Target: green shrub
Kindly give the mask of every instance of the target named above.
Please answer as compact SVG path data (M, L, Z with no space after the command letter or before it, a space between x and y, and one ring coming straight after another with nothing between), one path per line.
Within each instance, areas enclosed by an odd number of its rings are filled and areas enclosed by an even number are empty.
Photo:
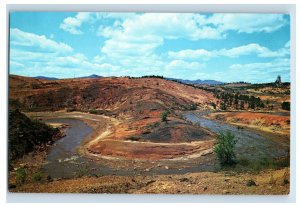
M255 181L250 179L251 180L247 180L246 185L246 186L250 187L251 186L256 186L256 185Z
M17 185L21 185L25 182L27 175L26 171L24 167L20 167L22 168L17 169L16 174L16 183Z
M222 110L226 110L227 108L225 103L223 103L225 102L221 103L220 108Z
M168 111L164 111L163 113L162 111L161 118L162 123L163 122L167 122L167 117L169 114L169 112Z
M290 111L290 102L283 102L281 106L282 106L282 109Z
M195 104L190 104L192 105L187 105L185 108L188 110L197 110L197 105Z
M32 175L32 179L34 182L38 182L42 180L42 172L39 171L37 172Z
M95 109L91 109L90 111L89 109L89 113L94 114L98 114L99 112L99 111Z
M230 166L236 163L235 159L236 157L234 150L235 146L237 142L237 138L236 140L234 134L229 131L227 131L225 135L223 132L220 132L217 138L217 140L213 149L214 151L217 155L218 159L220 162L221 166Z

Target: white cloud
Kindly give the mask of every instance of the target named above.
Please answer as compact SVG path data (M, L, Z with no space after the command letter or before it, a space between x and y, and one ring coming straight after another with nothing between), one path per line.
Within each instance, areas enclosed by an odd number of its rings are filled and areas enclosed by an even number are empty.
M69 77L85 75L89 75L92 73L96 73L106 75L111 75L110 73L119 67L106 63L98 63L90 60L84 55L80 53L75 53L71 47L63 43L59 43L47 38L43 35L39 35L22 31L18 29L10 29L10 73L15 74L35 76L38 75L45 75L61 77Z
M93 18L92 13L88 12L80 12L74 17L69 17L65 18L61 24L60 23L60 28L69 33L78 35L83 33L80 29L80 28L82 25L82 24L87 22L92 21Z
M16 28L12 28L14 29L10 29L10 45L13 46L24 47L29 49L26 50L34 49L32 48L39 49L40 51L49 52L66 53L71 52L73 51L72 47L64 43L58 42L55 41L47 38L43 35L39 35L22 31Z
M288 56L290 52L289 48L286 47L287 43L286 43L284 47L279 49L275 51L270 50L270 49L265 47L258 44L253 43L251 44L243 45L241 46L228 49L213 50L211 51L202 49L194 50L188 49L175 52L173 51L168 52L168 54L169 58L176 59L207 59L205 60L215 57L219 57L224 56L222 57L236 58L241 56L250 55L256 54L259 57L283 57Z
M266 70L271 70L275 72L277 71L288 70L289 70L290 66L290 59L286 58L281 59L281 58L279 59L275 59L274 61L270 62L263 62L244 64L234 64L229 67L230 69L237 70L248 70L255 71ZM275 69L277 70L274 70Z
M68 32L75 35L80 35L84 33L81 28L84 24L92 24L105 19L111 19L120 20L129 19L136 16L136 14L134 13L116 13L96 12L79 12L73 17L66 17L60 25L60 28L67 32Z
M102 61L106 60L122 67L139 67L135 64L140 59L144 60L146 59L153 60L154 63L160 62L160 58L155 57L158 48L164 45L165 40L183 39L193 41L204 39L220 39L225 38L229 30L234 30L238 32L251 32L243 27L238 28L238 24L234 20L233 16L224 15L222 16L214 15L210 16L190 13L148 13L134 14L128 18L120 13L114 17L114 13L110 13L110 17L106 14L101 16L104 18L115 18L113 24L108 26L100 25L97 34L106 39L100 49L102 57ZM282 57L287 54L288 50L276 51L272 51L264 47L257 44L250 44L244 46L228 49L210 51L202 49L194 50L184 50L177 52L170 51L168 55L171 59L186 60L195 60L199 58L206 60L211 58L220 56L233 58L243 55L257 54L260 57ZM269 16L268 14L258 15L250 15L236 14L237 17L254 23L248 25L252 32L268 32L267 25L273 26L275 20L280 21L282 18L282 23L278 28L286 24L282 15L275 15ZM267 16L265 21L258 21L257 18L261 18ZM221 24L221 17L223 17L227 20ZM152 66L151 65L142 65L146 68ZM117 18L119 14L122 18ZM260 25L262 29L257 29Z
M230 13L232 14L214 14L210 17L207 19L207 23L210 23L217 26L219 31L221 32L225 32L230 30L235 31L239 33L246 33L263 32L267 32L267 33L276 31L277 30L284 26L288 23L284 18L284 14L244 14L238 13L240 14L236 14Z
M277 30L289 23L285 18L283 14L221 14L205 15L193 13L134 13L130 12L128 13L84 12L80 12L73 17L68 17L64 19L60 26L60 28L72 34L82 34L81 26L85 23L91 24L96 23L102 25L104 19L111 19L121 23L121 25L125 33L133 35L139 35L147 34L163 36L163 38L168 39L186 38L191 40L208 39L221 39L227 36L228 31L235 31L239 33L267 32L272 32Z
M280 48L279 50L275 51L273 51L269 49L258 44L247 44L249 45L245 45L237 47L230 49L223 49L217 52L221 55L229 57L239 57L239 56L255 54L259 57L283 57L289 54L289 50L287 50L284 48Z
M191 40L208 39L218 39L222 38L215 28L206 25L205 18L207 18L203 15L197 14L188 13L190 14L160 13L144 13L137 15L130 17L132 18L125 19L115 27L113 26L104 27L104 25L100 26L100 30L99 34L103 35L105 37L110 37L115 36L121 32L124 35L130 37L134 36L139 37L143 37L144 35L157 36L163 39L176 39L183 38Z
M177 52L171 51L168 52L168 54L169 58L174 59L187 59L185 60L192 59L208 59L214 57L218 56L217 55L215 51L210 51L203 49L191 50L193 49L185 49L187 50L182 50Z
M195 69L199 69L203 67L203 65L198 62L188 62L180 60L174 60L170 62L166 65L166 69L173 70L178 70L187 71Z
M230 70L226 73L232 80L236 80L240 79L241 75L243 77L243 81L255 82L257 81L257 77L260 77L261 82L270 82L274 81L277 75L281 75L285 82L290 80L290 59L288 58L279 58L269 62L258 62L246 64L234 64L229 67Z
M10 73L15 74L35 76L47 74L49 76L62 77L77 77L82 76L89 75L93 73L100 74L105 76L109 76L114 75L114 73L119 67L112 65L108 63L98 63L94 61L89 60L87 57L80 53L73 53L65 55L59 55L53 54L45 55L45 53L37 52L33 52L13 49L11 50L10 65Z
M177 52L170 51L168 55L171 59L183 61L172 62L164 62L162 55L157 54L157 49L161 47L166 40L170 40L183 39L191 41L195 41L203 39L225 39L229 31L249 33L256 32L269 32L277 30L287 23L284 19L283 15L255 14L220 14L206 15L191 13L89 13L85 13L85 17L79 18L79 13L74 17L67 17L62 24L66 23L68 25L67 30L72 33L77 34L83 33L81 28L84 23L98 25L97 35L104 37L105 41L101 46L99 56L95 57L93 61L100 64L109 63L124 69L134 71L138 74L140 69L140 74L148 71L159 72L164 68L168 70L171 68L183 68L198 67L201 65L196 60L200 58L207 60L211 58L222 56L231 58L243 55L256 54L260 57L282 57L286 55L286 51L272 51L257 44L251 44L239 47L228 49L210 51L202 49L194 50L184 50ZM110 24L107 24L109 19Z
M286 48L290 48L290 41L287 41L287 43L285 45Z

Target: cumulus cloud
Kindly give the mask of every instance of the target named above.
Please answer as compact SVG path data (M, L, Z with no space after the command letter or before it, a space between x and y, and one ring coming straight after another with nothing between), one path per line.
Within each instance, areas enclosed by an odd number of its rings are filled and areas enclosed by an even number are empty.
M290 64L290 59L284 58L282 59L275 59L274 61L270 62L248 63L250 64L234 64L229 67L229 68L237 71L238 70L245 70L258 71L262 72L259 70L272 70L275 72L277 71L288 70L289 70ZM275 70L272 69L277 69Z
M285 19L283 14L241 14L243 13L236 14L230 13L232 14L214 14L207 19L207 23L210 23L216 26L220 32L224 32L232 30L232 31L236 31L239 33L245 33L264 32L268 33L273 32L279 29L288 24L288 21Z
M16 28L12 28L11 30L10 28L10 45L13 46L23 47L29 49L27 50L34 49L39 49L40 51L49 52L65 53L73 51L72 47L64 43L54 41L54 40L49 39L45 36L43 35L39 35L32 33L25 32Z
M289 81L290 79L290 59L288 58L278 58L268 62L259 62L244 64L234 64L229 67L230 70L229 70L227 74L231 79L236 80L243 74L243 80L251 82L255 82L257 81L257 77L260 77L260 82L273 82L277 75L281 75L282 77L285 81Z
M202 68L202 65L198 62L188 62L180 60L176 60L169 62L166 66L167 69L175 70L179 70L188 71L192 69L198 69Z
M43 35L39 35L22 31L18 29L10 29L10 73L31 76L43 75L45 74L60 77L69 77L87 75L100 72L104 75L111 75L111 71L116 69L119 67L106 63L98 63L92 60L90 60L83 54L74 52L72 47L63 43L56 42Z
M255 43L244 45L241 46L228 49L213 50L211 51L202 49L192 50L190 49L178 51L177 52L171 51L168 52L168 56L173 59L208 59L216 57L221 57L237 58L241 56L250 55L256 55L259 57L284 57L289 55L290 51L288 47L287 46L287 42L284 47L279 49L275 51L273 51L268 48Z
M268 71L278 72L289 69L289 65L279 65L283 60L288 58L290 51L289 41L280 49L274 50L256 43L241 45L236 47L211 50L185 48L184 42L191 44L195 42L200 43L208 39L218 42L223 41L233 33L268 33L276 31L289 23L282 14L212 14L208 15L185 13L180 14L160 13L98 13L80 12L63 20L60 25L61 29L71 34L78 35L83 34L86 30L91 31L91 27L95 28L92 35L98 35L102 45L94 45L99 48L99 54L93 58L87 57L83 54L76 52L67 44L55 41L50 37L25 32L18 29L11 29L11 59L10 64L13 69L22 71L29 67L33 75L45 73L54 75L69 77L87 75L94 73L106 76L115 75L127 75L136 76L152 74L191 79L204 77L218 80L218 77L231 75L230 77L240 78L235 74L241 75L235 71L244 71L250 77L258 77L258 68L272 68ZM206 67L213 58L230 58L230 62L221 69L210 71ZM232 64L237 58L243 56L252 56L253 65L241 64L237 61ZM180 41L184 41L174 47L169 45ZM274 58L278 58L277 62L272 62ZM169 51L171 47L173 50L180 49L177 51ZM264 58L269 58L262 61L257 61ZM267 72L261 69L262 74ZM165 43L169 44L165 47Z
M123 18L123 12L116 15L117 13L102 15L102 18L110 18L115 19L111 25L100 25L97 34L106 39L100 49L101 53L108 61L117 60L115 64L125 67L135 68L139 59L145 60L148 59L155 63L162 65L161 60L155 54L158 48L164 45L166 40L177 40L182 39L190 41L196 41L204 39L212 39L216 40L226 38L229 31L233 30L239 33L266 32L270 32L269 26L274 31L287 24L282 15L238 14L229 15L225 14L219 15L215 14L211 15L206 15L190 13L183 14L165 13L144 13L134 14L128 18ZM186 63L195 62L189 60L196 60L199 58L206 60L216 57L228 57L232 58L247 55L255 54L260 57L283 57L289 52L286 48L281 51L273 51L257 44L249 44L240 47L210 51L202 49L194 50L189 49L176 52L171 51L166 54L172 59L181 60ZM247 21L248 26L244 26L233 17L236 15L236 19ZM164 64L166 69L171 67L174 62ZM123 62L131 62L124 66ZM151 65L142 65L145 67L150 67Z
M80 12L74 17L69 17L65 18L61 24L60 23L60 28L69 33L77 35L83 34L82 30L80 30L80 28L84 22L85 23L91 21L93 21L95 17L95 12L94 14L89 12Z
M264 32L269 33L277 30L288 24L288 21L285 19L283 14L244 14L240 13L236 14L221 14L205 15L193 13L122 13L108 13L104 12L100 13L81 12L72 17L68 17L64 19L60 26L60 28L72 34L80 34L84 33L79 28L85 23L96 23L102 25L102 21L105 19L112 19L119 23L121 22L120 26L123 28L125 33L137 35L149 34L162 36L165 38L187 38L192 40L207 39L221 39L227 36L228 31L235 31L239 33L245 33Z

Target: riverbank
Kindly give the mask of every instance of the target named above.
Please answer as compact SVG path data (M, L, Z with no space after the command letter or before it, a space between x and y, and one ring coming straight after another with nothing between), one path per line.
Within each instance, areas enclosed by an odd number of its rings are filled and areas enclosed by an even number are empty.
M246 171L232 168L227 171L220 170L214 153L208 152L199 157L195 156L187 157L179 157L175 159L160 159L156 160L136 159L121 159L117 157L113 159L107 157L97 156L95 157L87 156L84 151L88 145L100 139L105 139L105 136L99 138L99 135L106 132L112 126L112 122L105 117L78 112L66 113L59 112L55 113L43 113L34 113L34 116L55 123L64 123L70 126L67 130L66 136L75 142L72 144L63 144L70 150L67 155L59 151L55 153L58 156L53 156L51 161L46 159L37 160L36 164L37 168L43 167L44 175L40 181L33 181L29 180L22 185L15 188L11 188L10 191L15 192L55 192L78 193L176 193L183 194L187 193L198 194L288 194L289 190L289 167L284 168L282 167L268 170L264 168L256 171ZM240 136L244 134L246 130L242 133L233 126L228 126L209 120L196 116L194 124L201 120L200 124L204 127L208 125L210 130L223 129L233 127ZM264 144L269 142L263 142L255 136L255 141L260 140L258 144ZM86 128L93 129L82 134ZM117 119L114 124L120 123ZM248 138L249 144L252 139ZM239 153L244 153L244 151L239 151ZM254 181L255 185L251 182Z

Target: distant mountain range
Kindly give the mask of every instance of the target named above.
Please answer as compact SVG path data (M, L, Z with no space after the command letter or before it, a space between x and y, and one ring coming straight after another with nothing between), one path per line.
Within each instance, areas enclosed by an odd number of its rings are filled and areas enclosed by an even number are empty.
M188 84L199 84L216 85L220 85L225 83L223 82L222 82L214 80L199 80L201 79L193 80L178 79L174 78L166 78L166 79L183 83ZM47 80L58 80L58 78L52 77L41 76L37 76L33 78L35 78ZM95 74L91 74L93 75L78 77L79 78L99 78L104 77Z
M32 77L34 78L48 80L58 80L58 78L53 77L39 76L35 76L37 77Z
M92 74L92 75L80 77L78 78L100 78L104 76L95 75L97 74Z
M35 78L47 80L58 80L59 78L52 77L42 76L36 76L32 78ZM103 76L99 76L95 74L93 74L88 76L76 77L79 78L100 78Z
M215 85L220 85L225 83L223 82L222 82L214 80L199 80L201 79L193 80L188 80L180 79L170 78L166 78L169 80L177 81L182 83L189 84L200 84Z

